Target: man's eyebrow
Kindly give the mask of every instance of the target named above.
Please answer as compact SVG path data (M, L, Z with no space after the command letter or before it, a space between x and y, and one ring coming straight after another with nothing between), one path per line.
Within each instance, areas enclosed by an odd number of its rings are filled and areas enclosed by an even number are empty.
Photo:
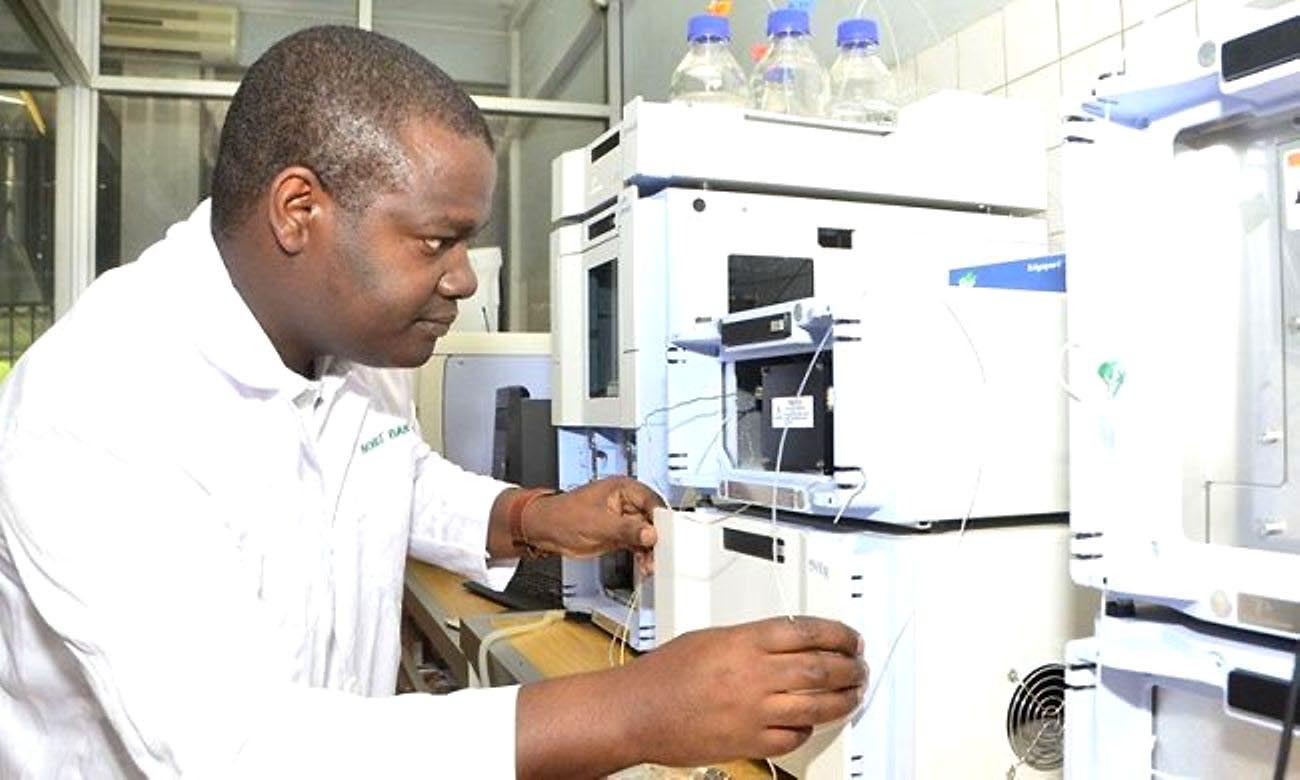
M481 228L474 220L454 218L444 214L430 214L416 221L419 227L428 230L448 230L460 234L467 234L476 232Z

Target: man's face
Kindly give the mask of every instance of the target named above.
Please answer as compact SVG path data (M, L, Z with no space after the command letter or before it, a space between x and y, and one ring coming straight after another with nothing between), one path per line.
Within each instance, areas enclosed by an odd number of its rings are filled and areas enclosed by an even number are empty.
M379 194L363 212L352 215L335 206L338 217L332 225L332 256L324 259L323 296L327 305L316 310L323 316L317 331L327 334L323 347L332 355L370 366L418 367L430 358L437 338L446 334L457 313L457 300L473 295L478 285L468 258L468 240L483 227L489 213L495 181L495 161L481 139L460 135L433 122L412 122L401 134L409 159L409 179L395 191Z

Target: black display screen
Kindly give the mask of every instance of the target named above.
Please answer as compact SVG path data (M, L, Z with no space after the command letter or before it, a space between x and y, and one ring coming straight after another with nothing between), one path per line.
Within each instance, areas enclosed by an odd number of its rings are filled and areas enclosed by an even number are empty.
M619 354L617 258L590 268L588 274L588 398L609 398L619 396L618 369Z
M1227 42L1222 45L1222 74L1225 82L1230 82L1296 59L1300 59L1300 15Z
M728 306L731 313L812 297L814 289L813 259L805 257L765 256L753 255L729 255L728 260Z

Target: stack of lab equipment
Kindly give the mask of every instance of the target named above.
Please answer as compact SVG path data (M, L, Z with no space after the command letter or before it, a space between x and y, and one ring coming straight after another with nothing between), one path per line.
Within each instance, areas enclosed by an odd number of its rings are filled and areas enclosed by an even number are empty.
M1066 777L1274 777L1286 744L1299 748L1283 722L1295 717L1300 609L1300 421L1295 405L1300 369L1300 15L1243 11L1230 29L1209 29L1183 46L1143 60L1159 67L1137 68L1097 82L1093 96L1069 122L1063 194L1070 247L1067 367L1070 408L1071 574L1076 582L1102 591L1108 605L1091 638L1071 643L1067 693ZM1300 759L1291 758L1288 777L1300 777Z
M870 778L1058 777L1065 723L1062 653L1065 639L1086 634L1088 615L1065 571L1069 535L1064 525L1047 523L988 527L959 534L866 532L843 525L812 527L783 522L774 529L765 517L731 517L717 509L691 513L662 511L656 519L661 541L656 553L656 607L659 633L668 638L695 629L793 613L843 620L863 635L872 680L862 709L843 723L817 729L806 746L775 761L781 768L807 780Z
M624 556L564 563L565 604L644 650L691 629L793 613L833 616L865 632L874 681L864 713L819 731L811 745L776 762L801 777L951 777L960 767L980 776L1052 777L1061 763L1063 643L1083 633L1085 609L1067 575L1065 400L1059 388L1060 346L1064 337L1064 258L1047 252L1045 156L1034 110L992 97L943 92L902 109L896 133L709 105L630 102L619 126L554 161L552 259L553 414L562 489L615 473L635 476L665 496L657 576L643 579ZM942 757L947 741L961 746L959 765ZM949 711L961 712L961 725L936 728ZM976 135L954 143L955 125ZM726 144L700 145L698 138L727 138Z

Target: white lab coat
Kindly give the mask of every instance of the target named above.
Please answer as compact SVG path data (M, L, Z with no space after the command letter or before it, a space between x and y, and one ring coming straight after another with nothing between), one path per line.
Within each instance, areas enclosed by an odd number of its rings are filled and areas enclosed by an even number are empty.
M410 554L500 585L513 569L485 561L487 515L503 484L462 470L429 451L416 428L409 374L331 363L315 383L288 371L231 282L209 232L209 208L205 203L131 265L107 274L21 359L0 394L0 777L164 776L239 777L513 777L516 688L394 697L404 559Z

